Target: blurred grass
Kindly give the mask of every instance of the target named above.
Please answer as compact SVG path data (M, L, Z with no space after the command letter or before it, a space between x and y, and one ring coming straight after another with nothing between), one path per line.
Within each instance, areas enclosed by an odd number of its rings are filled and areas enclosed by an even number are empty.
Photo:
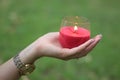
M39 37L46 33L53 31L59 31L61 21L63 17L72 15L73 16L77 15L78 16L82 16L86 17L90 20L91 24L92 37L99 33L103 34L103 38L99 45L87 56L84 58L78 60L74 60L68 61L67 62L55 59L49 58L42 58L36 62L37 67L36 69L31 75L27 76L32 80L119 80L120 78L120 64L119 60L120 56L120 36L119 38L120 30L120 23L119 25L120 17L120 4L119 6L120 1L118 0L65 0L14 0L0 0L0 63L4 62L13 56L18 53L28 45Z

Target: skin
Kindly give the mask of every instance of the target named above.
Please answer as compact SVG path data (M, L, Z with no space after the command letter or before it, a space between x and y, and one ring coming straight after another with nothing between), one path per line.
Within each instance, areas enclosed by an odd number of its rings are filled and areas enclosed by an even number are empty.
M71 49L66 48L62 48L60 44L58 39L59 37L59 32L52 32L47 34L46 34L42 36L35 41L27 47L20 52L19 55L22 62L27 63L34 64L35 61L42 57L50 57L57 58L63 60L67 60L80 58L87 55L98 43L101 40L102 36L103 35L97 35L93 38L89 40L81 45L77 47L75 47ZM13 58L11 58L11 59L5 62L4 64L0 65L0 80L18 80L21 76L19 75L19 71L16 67L13 61Z

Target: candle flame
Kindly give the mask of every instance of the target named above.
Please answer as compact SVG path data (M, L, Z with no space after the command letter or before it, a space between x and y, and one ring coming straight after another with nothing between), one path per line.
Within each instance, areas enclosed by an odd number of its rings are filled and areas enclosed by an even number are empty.
M74 26L74 31L78 30L78 27L76 26Z

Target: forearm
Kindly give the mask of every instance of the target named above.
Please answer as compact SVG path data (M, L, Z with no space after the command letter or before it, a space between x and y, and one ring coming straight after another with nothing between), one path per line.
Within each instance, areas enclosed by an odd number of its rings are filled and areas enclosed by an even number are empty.
M13 61L12 57L10 60L9 60L5 63L0 66L0 80L18 80L20 76L19 73L19 72Z
M13 60L13 58L12 58L0 66L0 80L18 80L19 79L21 75L19 74L19 70L16 66ZM19 56L22 62L26 64L26 63L29 64L27 63L32 64L36 61L34 60L36 60L39 58L37 57L35 48L34 47L33 48L34 44L32 44L19 53Z

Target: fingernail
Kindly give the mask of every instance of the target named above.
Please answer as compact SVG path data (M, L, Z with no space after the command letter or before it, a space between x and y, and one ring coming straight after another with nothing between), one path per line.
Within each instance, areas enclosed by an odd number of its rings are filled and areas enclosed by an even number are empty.
M101 38L102 38L102 34L97 35Z
M98 40L101 40L102 36L102 34L99 34L97 37Z

